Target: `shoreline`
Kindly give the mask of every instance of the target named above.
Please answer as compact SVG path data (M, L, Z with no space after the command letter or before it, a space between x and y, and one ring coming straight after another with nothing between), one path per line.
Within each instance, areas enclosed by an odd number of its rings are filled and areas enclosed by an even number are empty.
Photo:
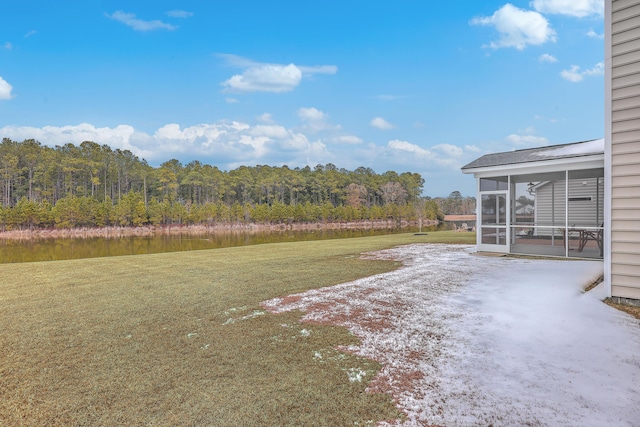
M127 227L114 226L58 229L53 228L41 229L10 230L0 232L0 239L13 240L24 240L64 238L92 238L96 237L109 238L117 238L137 236L176 235L195 235L231 233L240 233L290 231L335 230L374 230L406 228L419 225L418 221L399 221L391 220L383 221L328 222L277 224L265 223L267 224L220 223L204 225L175 225L153 226ZM436 220L423 220L423 228L440 224Z

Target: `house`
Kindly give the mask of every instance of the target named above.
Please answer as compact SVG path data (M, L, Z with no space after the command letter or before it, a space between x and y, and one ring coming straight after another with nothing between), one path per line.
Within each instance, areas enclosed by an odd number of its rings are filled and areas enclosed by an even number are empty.
M603 259L605 292L616 301L640 306L640 0L605 0L605 139L485 155L463 167L463 173L471 173L477 178L478 208L477 246L479 250L499 252Z
M610 295L615 299L624 302L640 304L640 0L605 0L605 189L605 202L604 259L605 283Z
M478 250L485 251L537 255L590 258L603 258L604 200L604 139L567 144L488 154L477 159L462 168L463 173L472 173L477 179L478 220L477 233Z

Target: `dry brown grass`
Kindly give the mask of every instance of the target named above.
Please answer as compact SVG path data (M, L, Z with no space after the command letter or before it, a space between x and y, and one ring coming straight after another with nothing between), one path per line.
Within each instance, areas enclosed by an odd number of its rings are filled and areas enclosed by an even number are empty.
M640 320L640 307L623 304L621 304L615 303L608 299L604 302L611 306L617 309L625 312L631 315Z
M603 282L604 278L604 276L601 276L599 277L591 283L586 286L584 290L584 292L588 292L596 287L601 283Z
M325 241L287 243L190 252L78 260L0 265L0 425L237 425L369 425L378 420L400 417L388 395L364 393L366 382L350 382L348 372L358 370L373 374L380 368L374 362L338 352L333 349L356 341L342 328L298 323L299 313L272 315L261 312L259 302L275 297L347 281L397 268L395 262L361 260L357 254L401 244L432 241L470 243L461 233L443 232L420 236L408 234Z

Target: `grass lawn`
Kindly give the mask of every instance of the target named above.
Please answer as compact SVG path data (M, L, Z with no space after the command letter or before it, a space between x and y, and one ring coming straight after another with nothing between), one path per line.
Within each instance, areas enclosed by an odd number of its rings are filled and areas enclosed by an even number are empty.
M273 244L177 253L0 265L0 425L370 425L379 420L400 417L389 396L364 393L367 384L352 373L366 371L369 380L379 368L374 362L334 351L334 347L357 342L343 329L298 323L300 313L273 315L262 312L258 303L267 299L340 283L392 270L397 262L359 260L359 253L415 242L474 243L475 233L435 232L424 235L405 234L334 240Z

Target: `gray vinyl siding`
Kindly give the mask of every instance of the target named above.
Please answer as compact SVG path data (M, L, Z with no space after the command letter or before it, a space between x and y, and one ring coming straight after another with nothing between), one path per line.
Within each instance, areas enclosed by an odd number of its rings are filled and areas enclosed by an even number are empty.
M640 0L613 0L611 8L611 178L611 290L613 296L639 299L640 295L640 100Z
M569 199L568 203L569 213L568 220L569 227L602 227L604 220L604 178L590 178L588 179L578 179L569 181ZM590 201L572 201L571 198L580 197L587 197L591 197Z
M550 226L565 227L565 181L557 181L555 182L549 182L542 185L535 191L535 211L536 225L541 226ZM549 236L553 233L551 229L540 228L536 230L536 235L541 236ZM556 235L563 235L562 230L554 230Z
M565 227L565 200L568 206L568 226L580 228L587 227L599 227L603 225L604 219L604 178L599 178L569 179L569 198L565 199L565 181L559 181L542 185L537 189L535 202L536 216L536 226L550 226ZM545 236L551 235L551 229L539 229L536 235ZM579 198L588 196L592 200L582 200L572 201L571 198ZM556 230L556 235L563 234L562 230Z

